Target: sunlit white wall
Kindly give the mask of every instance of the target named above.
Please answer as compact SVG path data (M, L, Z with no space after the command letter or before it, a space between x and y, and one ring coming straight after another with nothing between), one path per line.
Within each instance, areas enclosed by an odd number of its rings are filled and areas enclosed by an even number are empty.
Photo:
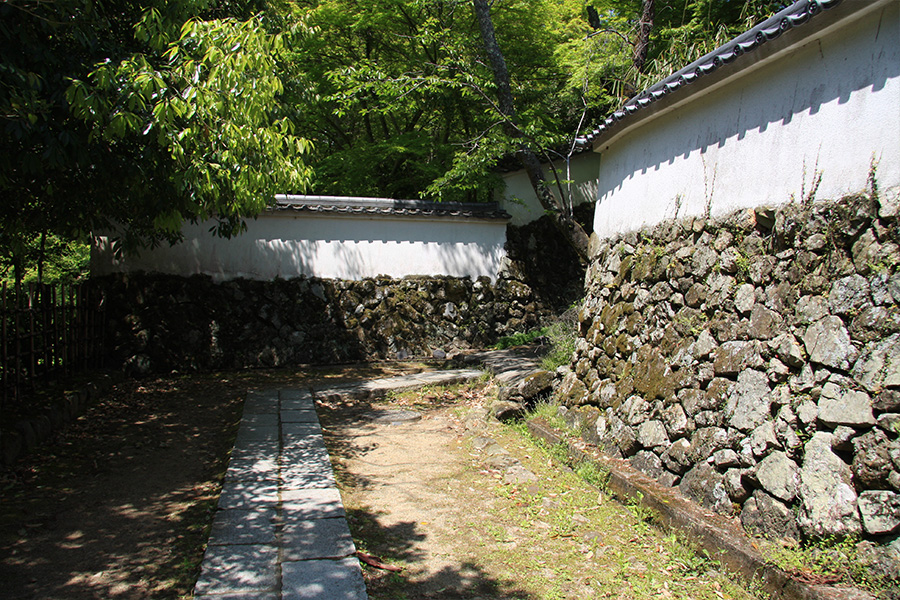
M835 199L865 190L870 171L874 164L878 186L894 204L900 190L900 1L853 4L873 8L863 16L847 20L762 61L734 64L739 70L717 88L705 88L698 83L685 88L676 108L643 117L626 133L607 136L610 142L594 143L601 155L594 229L601 238L636 230L675 217L728 214L736 209L813 199ZM721 67L722 77L732 67Z
M166 245L120 261L114 257L105 238L98 238L92 257L92 273L96 275L129 271L143 271L182 275L206 274L217 280L240 278L263 280L309 276L355 280L382 275L398 278L411 275L443 275L474 278L486 276L496 281L505 255L505 221L482 221L475 219L369 218L304 214L300 216L277 211L248 222L248 232L229 240L218 238L208 233L209 225L189 225L184 230L184 241L173 246Z

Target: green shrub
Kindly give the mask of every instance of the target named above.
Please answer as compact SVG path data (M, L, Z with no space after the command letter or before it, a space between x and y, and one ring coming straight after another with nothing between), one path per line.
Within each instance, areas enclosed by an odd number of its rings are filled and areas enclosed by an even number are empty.
M574 304L546 327L545 336L548 340L550 351L543 357L542 366L545 370L551 371L561 366L568 365L574 352L577 335L577 318L579 302Z
M546 328L538 328L525 333L518 333L508 336L501 337L498 342L492 348L499 349L505 349L513 347L520 346L532 343L539 338L545 335Z

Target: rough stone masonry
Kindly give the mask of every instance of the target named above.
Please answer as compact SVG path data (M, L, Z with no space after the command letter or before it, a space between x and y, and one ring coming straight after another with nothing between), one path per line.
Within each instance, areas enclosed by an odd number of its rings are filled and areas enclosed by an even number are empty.
M652 229L595 242L579 319L579 336L571 367L562 371L556 395L579 416L587 438L665 484L676 487L714 512L738 515L748 531L797 540L857 536L867 539L866 549L900 563L900 362L900 233L894 208L870 193L832 202L743 211L717 221L700 218L666 222Z

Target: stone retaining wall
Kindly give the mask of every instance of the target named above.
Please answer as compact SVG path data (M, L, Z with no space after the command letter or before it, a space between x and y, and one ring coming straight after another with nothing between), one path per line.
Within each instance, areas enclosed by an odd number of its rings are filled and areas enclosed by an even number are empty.
M742 211L717 222L701 219L666 222L650 230L596 242L586 280L586 296L579 316L580 330L572 365L556 392L587 438L665 484L675 487L717 513L738 515L748 530L783 538L804 539L857 534L884 542L900 532L900 235L895 210L863 194L834 203Z
M548 310L536 301L530 287L518 280L502 279L492 286L488 278L414 277L399 279L382 278L350 281L303 278L269 281L234 280L217 284L205 276L184 277L144 274L101 277L107 296L107 313L113 365L122 364L133 373L204 370L352 362L378 358L406 358L492 344L501 336L533 328Z
M204 276L184 277L142 273L111 275L93 278L106 288L111 366L125 365L131 373L184 371L360 361L370 359L421 357L464 348L482 348L493 344L502 336L525 332L537 326L544 317L562 311L580 297L584 268L547 216L527 225L508 228L506 265L494 284L487 276L477 279L436 276L414 276L401 279L382 277L353 281L312 278L267 281L233 280L219 284ZM590 212L582 206L575 216L590 231Z

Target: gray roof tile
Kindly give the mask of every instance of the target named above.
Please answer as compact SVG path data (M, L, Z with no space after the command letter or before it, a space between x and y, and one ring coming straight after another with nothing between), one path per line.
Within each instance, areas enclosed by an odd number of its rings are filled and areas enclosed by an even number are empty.
M596 128L578 140L580 145L588 146L619 123L667 95L695 82L725 65L733 63L743 55L755 51L768 42L781 36L784 32L808 23L815 16L838 5L843 0L800 0L742 34L640 93L625 103L623 107L610 115Z
M496 203L446 203L417 200L404 200L375 198L298 195L276 195L276 204L270 209L277 212L288 211L303 213L362 216L396 216L434 218L460 218L478 220L507 220L512 217Z

